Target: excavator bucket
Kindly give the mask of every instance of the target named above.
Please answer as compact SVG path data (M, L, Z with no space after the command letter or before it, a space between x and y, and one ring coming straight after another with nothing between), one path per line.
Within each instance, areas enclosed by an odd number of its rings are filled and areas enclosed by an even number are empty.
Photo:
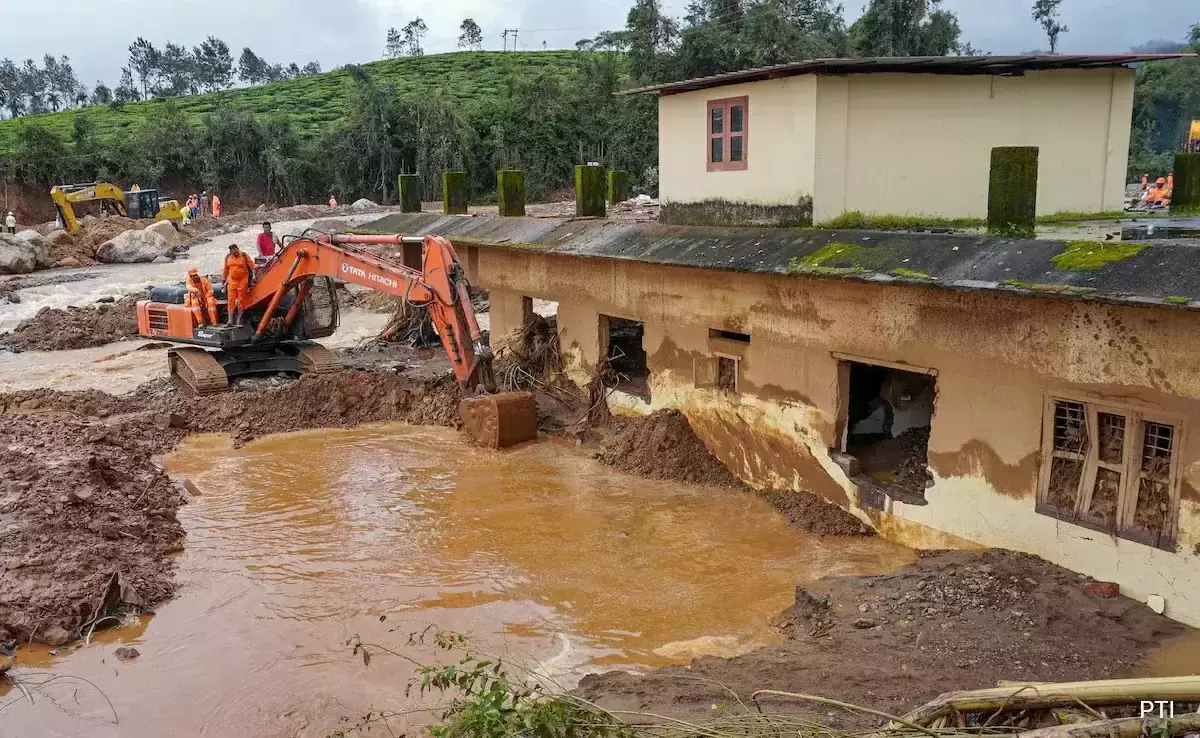
M492 395L483 395L462 400L459 407L465 430L474 443L487 448L501 449L537 438L537 413L534 395L528 392L508 392Z

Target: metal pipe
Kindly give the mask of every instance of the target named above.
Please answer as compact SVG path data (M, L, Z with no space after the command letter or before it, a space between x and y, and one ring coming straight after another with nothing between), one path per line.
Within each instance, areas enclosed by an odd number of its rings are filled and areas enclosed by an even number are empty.
M465 280L461 280L456 283L456 289L459 297L460 303L463 307L462 311L466 318L471 338L473 344L477 345L481 343L482 338L480 329L470 299L469 291Z
M350 234L336 233L329 236L329 242L336 245L347 244L378 245L421 244L425 241L425 236L405 236L397 234L392 235L374 234Z
M261 338L265 333L270 321L284 294L288 291L290 282L298 268L303 256L303 250L296 257L286 277L280 284L272 298L261 320L256 332L257 337Z
M314 285L311 277L300 286L293 304L290 308L285 318L284 331L286 334L290 330L299 312L304 301Z

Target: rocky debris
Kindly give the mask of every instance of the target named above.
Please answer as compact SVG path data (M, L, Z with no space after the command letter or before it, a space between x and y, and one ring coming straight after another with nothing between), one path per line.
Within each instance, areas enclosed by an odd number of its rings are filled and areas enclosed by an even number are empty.
M24 240L32 244L37 248L42 248L45 244L44 236L36 230L32 229L26 229L16 233L17 238Z
M137 659L141 654L135 647L119 647L114 651L114 655L119 659L123 661L131 661Z
M379 207L378 204L366 198L361 198L353 202L349 207L353 210L365 210Z
M757 493L786 518L792 528L817 535L864 536L876 535L874 529L847 511L811 493L791 490L765 490Z
M92 307L78 307L70 306L64 309L43 308L33 317L21 322L12 332L0 336L0 344L16 351L42 351L87 348L111 343L138 334L136 303L142 296L130 296L113 303L102 302Z
M151 263L156 264L166 264L173 263L174 259L170 256L156 256Z
M149 230L127 230L102 244L96 249L96 260L105 263L142 263L151 262L158 257L170 257L173 251L172 242L157 233Z
M916 561L886 576L836 576L797 588L796 601L776 622L788 641L730 659L700 658L685 667L668 667L640 676L617 671L583 678L577 693L603 707L681 716L711 714L712 704L727 704L762 688L829 696L898 715L947 691L993 687L1000 681L1070 681L1125 677L1151 648L1187 629L1125 597L1097 598L1083 591L1084 578L1032 556L996 550L981 551L925 552ZM832 713L789 700L786 704L763 701L763 708L806 714L835 729L875 727L850 713Z

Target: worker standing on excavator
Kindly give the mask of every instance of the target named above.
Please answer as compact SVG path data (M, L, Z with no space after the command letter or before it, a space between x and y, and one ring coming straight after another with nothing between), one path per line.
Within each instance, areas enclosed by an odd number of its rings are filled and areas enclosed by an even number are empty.
M238 327L242 325L243 312L245 308L249 290L251 276L255 266L250 256L240 251L236 244L230 244L229 252L225 259L222 278L226 286L227 296L228 325Z
M196 267L190 267L188 271L187 290L184 305L190 307L197 324L201 326L217 324L218 318L216 301L210 280L200 275Z

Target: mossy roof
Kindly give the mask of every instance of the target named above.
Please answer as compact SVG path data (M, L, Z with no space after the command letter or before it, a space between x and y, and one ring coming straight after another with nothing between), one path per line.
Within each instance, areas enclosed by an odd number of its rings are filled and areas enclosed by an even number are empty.
M720 228L597 219L475 216L444 216L433 213L393 214L363 227L376 231L412 234L439 233L458 243L497 248L532 249L574 256L626 260L694 268L789 275L798 278L831 278L872 282L1025 293L1032 296L1200 309L1200 240L1163 240L1140 243L1113 241L1094 242L996 238L975 235L778 228Z

